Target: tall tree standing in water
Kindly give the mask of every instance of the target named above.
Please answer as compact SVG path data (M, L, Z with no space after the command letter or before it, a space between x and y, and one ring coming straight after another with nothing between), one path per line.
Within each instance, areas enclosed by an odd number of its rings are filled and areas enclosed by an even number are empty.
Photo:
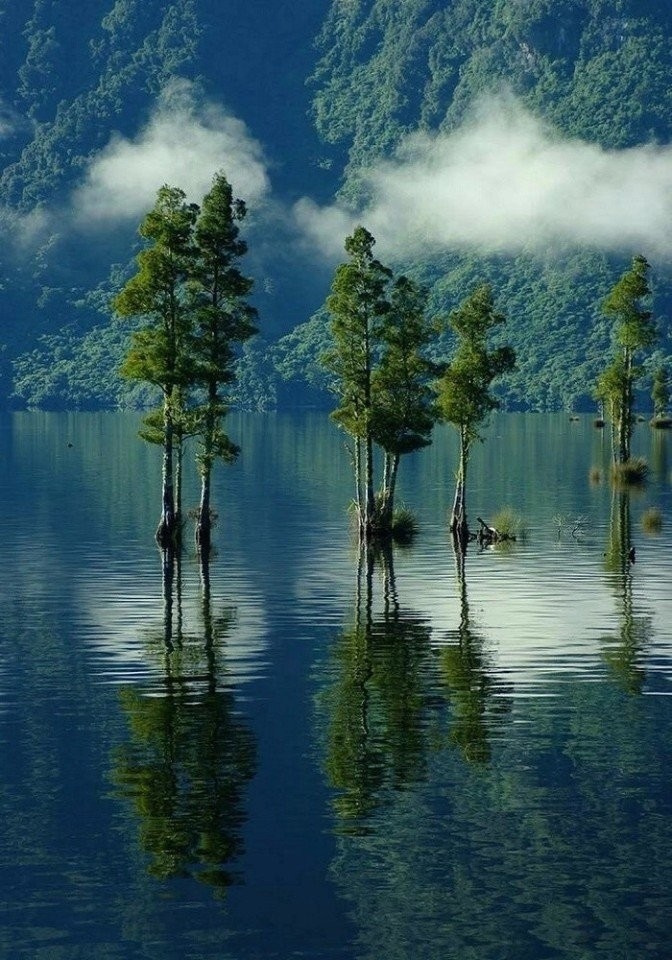
M598 380L596 395L606 406L611 420L614 464L621 467L630 461L633 423L634 385L641 374L634 361L637 353L655 342L656 332L651 311L646 307L651 295L648 279L649 264L642 255L634 256L630 269L622 275L603 302L602 309L604 314L615 321L614 334L616 349L615 358Z
M247 244L240 239L238 223L245 217L246 209L243 201L233 198L232 189L224 174L220 172L215 176L211 190L204 198L194 233L197 254L190 289L190 304L193 308L194 326L192 353L194 362L193 385L204 392L203 404L196 410L196 431L199 441L197 459L201 480L201 493L196 526L196 544L202 558L209 556L211 540L211 476L216 459L232 462L240 451L224 431L222 425L228 409L223 389L235 380L236 348L257 332L255 325L256 311L247 301L254 282L241 274L239 260L247 251Z
M394 519L394 505L396 484L401 456L415 451L430 444L430 438L437 416L435 397L431 388L433 366L421 353L429 342L433 332L425 314L427 292L405 276L401 276L392 285L389 309L383 319L381 330L382 349L380 359L372 377L373 394L375 398L373 420L375 441L384 452L384 465L382 485L377 497L377 523L384 532L392 530Z
M154 385L162 392L162 408L157 427L163 448L161 516L156 534L158 542L165 549L175 545L179 538L180 519L175 496L175 454L177 441L183 428L185 394L192 376L189 354L185 347L190 328L191 319L184 292L184 286L192 271L194 259L193 230L199 206L187 203L185 194L180 188L164 185L158 192L155 205L142 222L138 232L150 244L137 255L137 271L113 301L114 310L123 317L143 317L145 325L133 334L131 346L120 369L122 376ZM150 414L146 421L148 439L156 439L157 416Z
M388 312L387 288L391 273L373 256L374 238L364 227L358 226L352 235L346 238L345 247L349 259L336 269L327 306L332 318L331 327L334 346L324 357L324 365L334 374L339 403L332 417L355 441L354 454L356 497L360 537L368 541L374 532L375 506L373 454L374 438L373 408L374 403L372 380L382 317Z
M437 385L439 411L443 420L452 424L459 431L460 449L455 494L450 529L456 544L463 553L469 536L467 516L467 472L471 447L474 441L480 439L480 428L491 411L498 408L499 402L491 391L491 381L515 367L515 354L510 345L489 349L488 337L506 318L495 310L491 287L485 283L479 287L450 315L449 323L457 336L457 350Z

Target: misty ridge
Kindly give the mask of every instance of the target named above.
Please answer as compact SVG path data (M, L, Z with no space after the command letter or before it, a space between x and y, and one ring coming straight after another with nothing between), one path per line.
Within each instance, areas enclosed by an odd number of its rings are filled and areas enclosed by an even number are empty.
M339 238L346 236L358 222L364 223L376 237L384 254L394 259L410 258L430 252L465 249L515 254L522 250L545 253L555 245L573 245L626 254L642 250L649 256L668 260L672 254L672 145L647 145L620 150L605 150L598 145L567 138L530 111L509 92L479 99L464 124L451 134L416 132L401 142L393 157L362 171L359 177L367 202L356 211L341 203L321 208L305 198L293 210L299 227L330 259L339 255Z
M640 250L665 261L672 250L672 146L647 145L614 151L576 139L567 139L508 92L479 99L463 125L450 134L419 132L405 138L392 157L361 171L358 178L367 201L359 209L338 201L322 207L308 196L289 206L272 191L272 160L243 119L235 117L221 105L200 97L196 86L185 79L173 81L162 93L150 118L132 139L113 133L106 147L92 159L80 184L71 193L69 210L45 211L24 218L24 235L37 240L52 228L56 217L77 232L105 231L123 224L134 227L152 205L158 184L179 185L195 203L206 192L216 171L225 170L237 195L247 201L251 235L262 235L270 256L274 235L283 246L290 242L307 257L318 253L330 263L341 258L344 238L361 222L375 235L382 254L398 261L444 250L470 249L482 252L546 251L556 245L573 245L626 254Z
M117 373L129 331L114 320L108 305L142 244L137 230L163 184L182 188L190 202L200 203L221 170L248 208L243 233L261 331L246 349L234 403L253 409L328 402L313 361L324 347L323 307L334 267L344 259L344 240L361 223L376 237L376 256L428 288L431 312L448 312L481 283L491 284L521 363L501 387L509 409L591 409L594 379L612 335L599 305L631 255L641 253L653 264L654 314L662 319L671 312L670 227L670 14L665 5L579 0L408 2L307 2L270 8L239 3L234 25L227 5L149 0L86 8L74 22L66 5L19 0L5 11L5 78L0 90L0 132L4 154L0 211L4 229L0 403L53 408L122 407L142 402L120 383ZM652 364L672 363L672 338L661 319L662 340Z

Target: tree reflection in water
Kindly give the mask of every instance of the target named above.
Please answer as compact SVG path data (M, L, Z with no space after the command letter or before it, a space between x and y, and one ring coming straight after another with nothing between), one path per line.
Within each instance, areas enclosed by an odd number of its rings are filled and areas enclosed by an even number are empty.
M340 830L350 833L366 833L369 815L391 800L395 792L426 777L426 722L431 700L427 678L433 668L428 621L401 608L397 595L391 548L374 549L361 546L358 558L356 594L353 623L337 639L333 664L333 682L320 698L327 708L328 724L325 767L330 783L338 791L333 802ZM382 609L374 614L374 576L377 567L382 578Z
M333 656L331 685L319 696L328 716L325 769L331 786L337 790L333 803L341 832L366 833L371 829L370 819L399 791L426 779L429 753L446 744L445 724L449 725L447 742L459 746L467 762L486 763L491 756L490 737L512 707L505 691L490 674L483 640L470 621L464 555L456 553L460 606L460 623L437 652L432 646L429 621L403 608L398 598L392 550L361 547L358 558L354 616L351 626L339 635ZM374 585L378 571L383 593L376 607Z
M618 635L610 635L603 638L604 657L615 679L623 690L631 694L642 693L645 677L645 653L649 645L653 627L651 617L637 613L634 601L633 580L635 557L631 536L631 515L630 490L613 488L608 541L605 556L605 568L617 602L619 618Z
M448 634L448 643L443 649L441 655L441 672L452 707L452 718L449 736L450 742L460 747L466 760L477 763L487 763L491 757L490 737L492 732L510 711L511 704L500 684L496 682L488 671L489 667L483 638L472 626L469 608L466 572L466 551L459 550L459 544L453 540L460 602L460 620L458 628Z
M182 573L179 558L169 551L163 553L163 625L148 636L150 648L163 665L161 690L142 691L132 687L121 689L121 703L129 723L130 739L114 752L112 778L119 794L131 801L139 822L140 842L149 859L148 872L158 878L192 877L222 892L237 878L231 865L243 851L242 828L245 821L243 790L255 772L256 744L252 733L236 714L233 694L223 686L226 670L225 640L235 622L236 608L226 607L217 615L213 615L208 559L201 566L200 626L197 634L189 635L184 631L182 608Z
M641 956L643 943L656 959L668 956L670 858L660 854L672 848L667 730L664 698L643 708L644 698L631 698L610 679L569 682L560 672L547 697L512 699L509 690L499 685L487 657L487 640L475 628L470 615L464 557L457 555L460 619L442 649L433 636L434 669L425 657L415 675L421 704L419 756L423 759L422 778L392 792L383 749L377 751L379 783L360 819L346 819L341 806L331 874L357 928L357 956L370 960L464 958L543 958L599 960ZM376 663L369 641L366 672L361 670L359 692L369 730L351 725L372 753L380 744L381 712L374 711ZM332 721L329 761L333 763L334 710L345 687L346 668L355 662L346 640L352 629L339 640L340 671L331 691ZM641 623L625 602L623 631L616 644L626 664L641 638ZM632 570L618 565L614 581L631 601ZM617 542L627 544L627 511L615 514Z

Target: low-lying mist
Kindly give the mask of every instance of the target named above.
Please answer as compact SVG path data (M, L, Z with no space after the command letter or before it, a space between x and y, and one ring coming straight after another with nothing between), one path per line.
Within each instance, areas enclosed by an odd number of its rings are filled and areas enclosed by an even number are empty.
M557 244L576 244L606 251L637 252L666 259L672 255L672 145L650 145L621 150L604 150L598 145L566 138L531 113L512 97L503 95L478 102L464 126L451 133L417 133L404 140L393 159L378 163L362 173L363 194L371 199L355 211L340 203L322 208L305 198L293 210L300 230L329 258L342 256L342 240L360 222L376 236L381 253L393 258L450 249L474 248L484 252L517 252L521 250L547 250Z

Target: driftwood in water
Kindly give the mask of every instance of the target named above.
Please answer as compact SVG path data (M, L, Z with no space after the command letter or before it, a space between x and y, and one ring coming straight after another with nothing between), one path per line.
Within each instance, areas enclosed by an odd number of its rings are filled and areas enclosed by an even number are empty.
M480 527L478 532L476 533L475 538L480 545L487 545L500 542L509 541L516 541L516 536L499 531L495 527L488 525L482 518L477 517Z

